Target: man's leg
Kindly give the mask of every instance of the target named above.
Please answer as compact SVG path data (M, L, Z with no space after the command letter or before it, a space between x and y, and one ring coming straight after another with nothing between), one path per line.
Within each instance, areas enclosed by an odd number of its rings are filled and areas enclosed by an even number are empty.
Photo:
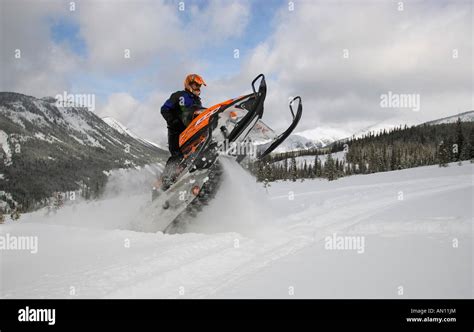
M179 162L179 161L182 157L181 150L180 152L179 145L179 136L181 132L178 128L168 127L168 142L169 150L171 154L167 162L167 165L171 163Z
M168 189L172 182L173 182L173 178L176 172L176 168L180 161L181 161L182 157L181 151L179 149L179 139L180 131L174 128L168 127L168 144L171 155L167 160L165 168L163 172L162 181L163 182L162 189L164 190Z

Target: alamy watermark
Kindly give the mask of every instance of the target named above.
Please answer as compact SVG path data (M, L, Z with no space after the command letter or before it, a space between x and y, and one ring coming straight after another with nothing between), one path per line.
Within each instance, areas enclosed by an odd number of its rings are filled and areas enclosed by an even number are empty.
M36 254L38 251L38 236L18 236L7 234L0 234L0 250L29 250L31 254Z
M55 309L36 309L26 306L25 308L19 309L18 314L18 322L46 322L50 325L55 325L56 320L55 319Z
M337 233L333 233L332 236L325 236L325 250L355 250L359 255L365 252L365 236L338 236Z
M95 111L95 94L71 94L65 91L64 90L63 94L59 94L55 96L56 102L56 107L86 107L91 111Z
M406 108L416 112L420 111L421 105L421 99L420 94L404 94L394 93L391 91L389 91L385 94L380 94L380 106L383 108Z
M257 146L250 141L236 142L229 142L227 138L226 140L219 144L218 148L218 152L221 154L235 156L248 156L254 158L257 156Z

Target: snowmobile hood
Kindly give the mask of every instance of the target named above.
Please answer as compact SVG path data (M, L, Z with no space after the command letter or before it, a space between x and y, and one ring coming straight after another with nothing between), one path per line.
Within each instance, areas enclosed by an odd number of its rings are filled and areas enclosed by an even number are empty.
M209 125L209 121L212 115L216 114L217 112L222 111L227 107L251 95L242 96L228 100L212 106L206 109L200 114L195 118L192 121L184 131L180 134L179 141L179 146L182 146L197 133Z

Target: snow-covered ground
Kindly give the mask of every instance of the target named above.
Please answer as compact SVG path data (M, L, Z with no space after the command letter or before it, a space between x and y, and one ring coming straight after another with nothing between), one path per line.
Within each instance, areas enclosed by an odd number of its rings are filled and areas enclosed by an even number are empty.
M148 221L140 218L140 212L150 199L148 194L127 193L126 186L113 186L124 190L121 195L114 194L101 201L65 207L52 216L45 216L43 211L22 216L19 222L10 221L0 226L1 236L38 236L37 254L27 250L1 250L0 294L3 298L276 298L471 298L473 294L472 278L473 164L423 167L399 171L349 177L330 182L323 180L272 183L268 193L237 165L226 162L224 181L218 195L188 228L188 233L172 235L143 232ZM339 248L339 240L347 242Z

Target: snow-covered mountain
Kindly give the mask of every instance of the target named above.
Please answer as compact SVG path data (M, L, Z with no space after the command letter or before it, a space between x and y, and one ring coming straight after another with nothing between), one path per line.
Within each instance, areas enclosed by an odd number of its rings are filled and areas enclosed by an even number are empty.
M276 150L275 148L274 153L280 153L292 151L297 150L304 150L321 147L315 142L309 139L302 136L295 134L291 134Z
M138 141L143 143L145 145L165 150L164 148L157 144L148 140L142 138L137 135L131 130L117 120L111 117L105 117L101 119L103 120L103 121L123 135L127 135Z
M103 172L113 169L134 167L163 161L167 156L167 152L140 138L112 127L94 113L83 107L58 107L54 98L49 97L40 99L18 93L0 92L0 175L0 185L2 192L10 194L24 206L30 207L55 192L77 189L79 183L86 183L98 192L105 181Z
M341 139L334 141L336 142L341 141L345 141L351 138L360 138L370 133L376 134L384 130L389 131L393 129L407 126L428 125L432 125L454 123L460 118L462 122L474 122L474 111L469 111L450 116L425 122L415 122L412 120L406 120L404 121L395 119L391 119L374 124L356 132L356 133L346 136Z
M347 137L347 133L341 130L329 128L316 128L314 129L308 130L296 133L289 136L278 148L274 150L274 153L281 153L298 150L304 150L320 148L324 147L344 137ZM272 129L269 129L272 135L266 135L265 139L267 142L275 136L275 134ZM255 135L255 131L254 129L253 135Z
M405 124L399 123L401 124L395 124L391 122L389 122L383 121L370 126L358 131L349 137L352 138L360 138L369 134L372 133L376 134L384 130L389 131L395 128L399 127L403 127Z
M444 124L453 123L457 122L457 121L459 117L462 122L473 122L474 120L474 110L470 111L461 113L455 115L434 120L427 122L423 123L429 125Z
M469 111L467 112L461 113L450 116L421 123L415 123L411 121L402 121L390 120L381 122L368 127L355 133L352 137L359 138L370 133L378 133L384 130L388 131L395 128L400 127L418 125L432 125L453 123L457 122L458 118L460 118L462 122L470 122L474 121L474 111Z
M314 142L316 147L321 148L350 135L350 132L338 128L324 127L318 127L316 128L307 130L296 133L296 135L303 137L310 141Z

